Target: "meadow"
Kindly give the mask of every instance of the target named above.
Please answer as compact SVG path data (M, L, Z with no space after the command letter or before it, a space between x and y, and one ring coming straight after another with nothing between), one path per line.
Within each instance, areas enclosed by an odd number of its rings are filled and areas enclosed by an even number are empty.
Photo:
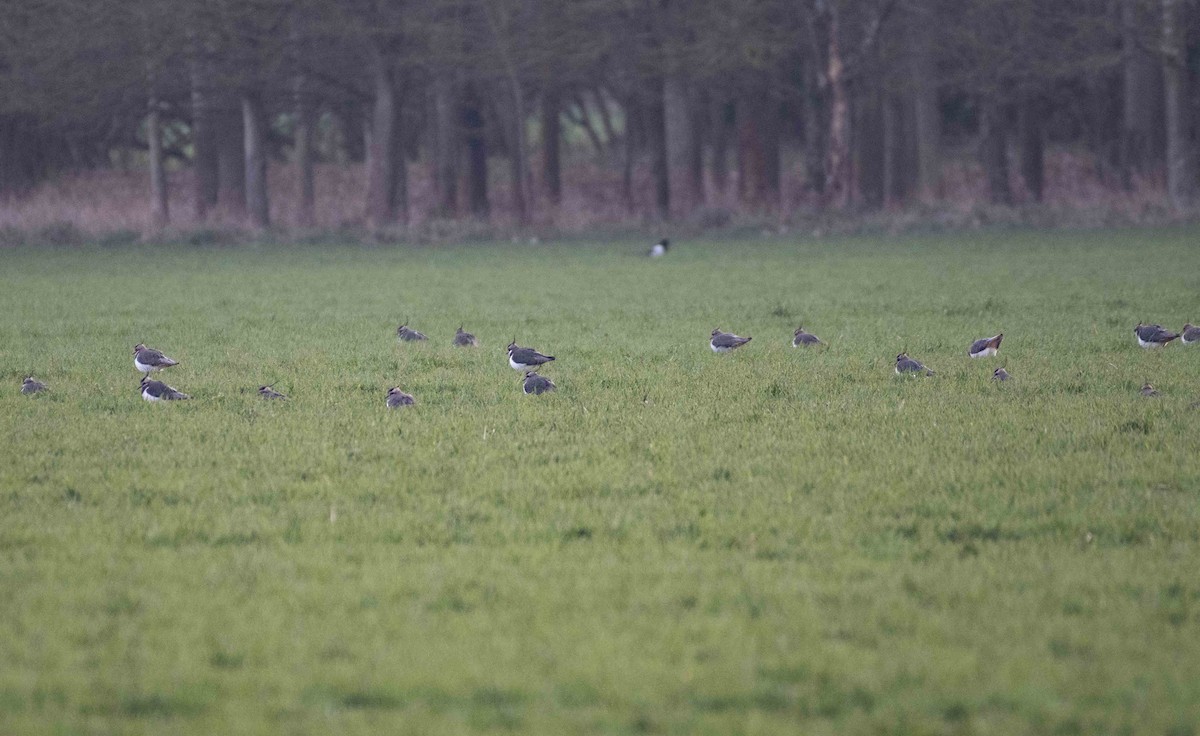
M1137 322L1200 322L1196 229L1062 234L1019 232L893 238L680 240L667 258L652 263L632 241L363 248L142 246L0 249L0 734L463 734L1197 734L1200 720L1200 407L1200 346L1139 350L1131 330ZM130 348L142 340L182 362L160 376L193 400L149 405L140 398ZM512 338L559 358L546 370L558 392L526 397L503 351ZM739 352L715 356L706 343L714 326L755 338ZM938 372L931 378L897 378L891 367L902 349ZM969 361L970 341L1004 331L998 358ZM799 323L829 342L827 349L791 349L790 335ZM389 412L383 394L394 384L416 395L417 406ZM18 384L30 372L51 386L48 395L21 396ZM394 328L406 319L430 341L398 345ZM482 340L477 351L449 346L460 323ZM269 382L292 398L268 403L253 392ZM988 380L1000 364L1014 377L1004 384ZM1138 395L1147 379L1162 395Z

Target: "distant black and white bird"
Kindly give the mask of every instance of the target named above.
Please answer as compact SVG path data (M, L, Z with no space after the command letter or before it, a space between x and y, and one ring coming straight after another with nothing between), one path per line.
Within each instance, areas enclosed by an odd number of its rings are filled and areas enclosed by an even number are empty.
M162 352L148 347L139 342L133 349L134 364L136 369L146 375L153 371L159 371L179 364L177 361L167 356Z
M456 332L453 343L454 346L465 347L478 347L478 341L475 335L464 331L462 326L460 325Z
M550 379L540 375L534 371L526 371L523 381L523 390L525 394L540 394L556 390L556 385Z
M28 395L48 391L48 387L43 383L28 375L23 381L20 393Z
M393 387L388 390L386 401L387 408L394 409L403 406L415 405L415 398L410 394L404 392L398 387Z
M911 373L915 375L920 374L928 376L934 375L934 371L928 368L918 361L911 358L905 353L901 353L896 358L895 371L898 375L902 375L906 373Z
M426 335L420 332L410 328L409 328L406 323L401 325L397 329L397 336L400 341L420 341L427 340Z
M190 399L191 397L160 381L149 379L148 375L143 375L140 386L142 397L147 401L151 402Z
M714 352L721 353L729 352L738 348L751 341L752 337L740 337L735 334L723 332L718 327L712 331L710 339L710 347Z
M273 386L269 385L265 385L258 388L257 393L262 397L266 399L287 399L288 397L284 394L273 389Z
M1139 393L1142 397L1154 397L1159 395L1159 392L1148 382L1143 385Z
M1171 332L1160 325L1140 323L1133 329L1139 345L1144 348L1155 348L1164 346L1180 336L1176 333Z
M547 356L531 348L519 347L514 341L508 345L507 350L510 368L520 371L527 371L536 367L555 360L555 356Z
M1180 336L1181 344L1188 345L1200 342L1200 327L1195 326L1190 323L1186 323L1183 328Z
M1003 332L993 337L983 338L974 341L969 348L968 353L971 358L991 357L997 355L1003 336Z
M817 336L804 330L802 326L795 329L792 345L793 347L823 345L824 344Z
M666 255L670 246L670 242L668 238L664 238L651 247L647 255L652 258L659 258Z
M1010 376L1008 372L1002 367L995 369L991 380L1004 381L1009 380Z

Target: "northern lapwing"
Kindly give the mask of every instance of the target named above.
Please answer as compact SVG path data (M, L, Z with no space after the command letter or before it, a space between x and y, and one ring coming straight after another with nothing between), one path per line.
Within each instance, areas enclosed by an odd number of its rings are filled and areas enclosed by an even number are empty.
M526 371L523 382L523 390L525 394L540 394L556 390L556 385L550 379L540 375L534 371Z
M817 336L804 330L802 326L795 329L792 345L793 347L823 345L824 344Z
M426 335L418 331L412 329L407 326L407 319L406 323L401 325L397 329L397 336L400 341L422 341L427 340Z
M273 389L273 386L269 385L265 385L258 388L257 392L262 398L269 399L285 399L289 398L284 394Z
M453 346L466 347L478 347L478 341L475 335L464 331L462 326L460 325L456 332L453 342Z
M968 353L971 358L991 357L997 355L1003 336L1003 332L993 337L979 339L974 341L968 349Z
M153 371L159 371L177 365L179 362L167 356L162 352L148 347L139 342L133 349L134 364L136 369L146 375Z
M386 404L389 409L394 409L403 406L415 405L415 398L410 394L404 392L398 387L393 387L388 390L386 400Z
M1160 325L1140 323L1133 329L1139 345L1144 348L1158 348L1164 346L1180 336L1176 333L1171 332Z
M1181 344L1188 345L1195 343L1200 342L1200 328L1189 323L1186 323L1183 328L1180 335Z
M742 346L753 339L750 337L740 337L735 334L723 332L718 327L712 331L710 341L710 347L714 352L721 353L729 352Z
M28 395L48 391L48 387L42 382L37 380L31 376L27 376L24 380L21 387L21 393Z
M670 246L670 242L668 238L664 238L652 246L648 252L648 256L652 258L659 258L666 255Z
M934 371L928 368L918 361L911 358L905 353L901 353L896 358L895 371L897 375L902 375L908 373L930 376L934 375Z
M1140 395L1144 397L1154 397L1159 395L1159 391L1154 388L1148 381L1143 386L1140 391Z
M992 380L1001 381L1005 381L1009 380L1010 376L1008 372L1002 367L998 367L993 373Z
M160 381L149 379L148 375L143 375L140 386L142 397L147 401L151 402L177 400L186 400L192 397L179 391Z
M514 341L507 346L509 364L514 370L527 371L536 367L555 360L555 356L547 356L531 348L519 347Z

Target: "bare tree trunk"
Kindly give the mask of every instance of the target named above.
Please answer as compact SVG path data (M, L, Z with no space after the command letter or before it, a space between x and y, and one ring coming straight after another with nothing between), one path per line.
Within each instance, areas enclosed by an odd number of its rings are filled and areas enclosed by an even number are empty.
M921 202L929 204L941 198L940 130L940 113L937 99L936 76L931 35L934 20L929 0L915 0L906 24L911 82L913 86L912 113L913 134L916 151L916 195Z
M778 205L780 190L779 144L780 140L778 113L775 104L770 98L765 82L761 79L745 86L737 103L736 117L738 144L739 195L742 200L755 207Z
M191 89L192 115L193 177L193 208L195 219L203 223L218 202L219 163L217 149L217 139L210 99L210 81L207 68L207 60L202 57L203 51L197 47L193 52L189 65Z
M849 98L843 58L840 49L838 4L832 1L827 7L827 28L828 32L826 78L829 89L830 110L827 142L824 191L827 203L834 208L845 208L849 203L851 186L850 145L850 119Z
M463 101L462 118L468 161L468 195L470 211L475 216L485 218L489 216L490 206L488 191L488 170L486 140L484 136L484 121L477 92L473 84L468 86Z
M146 120L146 133L148 144L149 166L151 197L151 224L155 230L161 229L169 223L169 203L162 142L159 103L156 95L152 93L148 102L148 112Z
M561 136L560 95L557 89L552 86L547 88L542 98L543 171L544 185L550 201L554 206L560 205L562 193L561 164Z
M459 149L458 124L455 114L456 107L453 82L448 72L439 69L434 75L432 84L433 104L433 144L434 174L436 197L436 213L442 217L452 217L457 214L458 206Z
M1189 136L1188 106L1189 102L1188 71L1185 62L1181 13L1183 9L1181 0L1162 0L1162 37L1165 104L1167 188L1170 205L1178 212L1186 211L1191 205L1195 189L1193 158Z
M885 206L896 206L903 202L906 192L905 167L907 163L903 148L906 138L903 123L903 110L899 100L886 93L882 97L882 168L883 178L880 196L880 203Z
M889 154L887 150L888 121L887 98L880 90L864 90L859 103L854 106L852 135L854 163L851 167L851 180L850 203L860 203L871 209L878 209L883 205L886 193L886 179L890 176L887 167Z
M636 133L637 127L635 123L640 119L640 108L632 97L625 102L624 131L624 153L622 175L622 199L625 205L626 211L632 214L636 209L633 178L637 148Z
M244 139L241 111L232 107L234 100L229 99L229 107L221 109L218 116L220 122L217 145L218 165L219 202L224 210L231 216L240 221L244 216L246 199Z
M368 229L377 230L390 226L395 220L394 198L396 183L395 163L397 158L396 147L397 110L395 84L388 60L376 50L373 60L371 72L373 82L374 100L372 110L370 139L367 145L366 221Z
M313 142L315 119L315 112L306 76L301 72L296 75L294 83L295 89L296 122L295 137L295 153L300 187L297 223L300 227L311 227L315 225L315 188Z
M1021 175L1030 198L1037 203L1043 200L1045 176L1044 165L1045 132L1044 127L1045 109L1040 99L1028 95L1022 102L1019 114L1020 164Z
M526 113L522 86L514 71L510 76L509 82L511 97L511 105L509 126L512 142L510 149L512 184L517 220L520 225L528 225L532 220L532 211L529 187L528 160L528 139L526 131Z
M678 75L668 74L663 79L662 94L669 186L674 212L686 216L695 205L697 194L693 189L694 182L690 172L695 134L686 85Z
M651 149L656 211L659 217L665 220L670 218L671 208L671 194L667 145L665 113L661 96L650 105L648 110L649 134L649 142Z
M1007 122L1002 106L990 101L983 106L982 119L982 137L980 149L981 162L985 171L988 184L989 200L994 204L1012 205L1013 199L1009 171L1007 149L1008 145Z
M732 128L736 119L735 104L731 102L720 102L713 107L712 138L712 166L713 182L718 194L723 197L726 192L729 170L728 154Z
M1122 183L1127 190L1132 189L1135 175L1146 171L1152 159L1153 122L1156 110L1156 72L1153 57L1142 47L1138 37L1143 24L1139 12L1140 0L1121 0L1122 51L1122 126L1119 158Z
M244 135L246 199L246 209L251 226L257 229L265 229L270 226L264 122L261 102L256 93L244 92L241 97Z

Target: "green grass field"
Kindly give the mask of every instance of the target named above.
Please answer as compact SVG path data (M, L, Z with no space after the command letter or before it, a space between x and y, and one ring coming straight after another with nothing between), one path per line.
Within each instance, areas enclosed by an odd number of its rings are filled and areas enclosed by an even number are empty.
M1200 347L1141 351L1130 330L1138 322L1200 322L1198 232L1006 234L863 240L683 242L662 262L642 260L638 243L243 250L172 248L0 251L0 733L577 734L1196 734L1200 725L1200 408ZM130 347L143 340L183 362L162 376L194 401L149 405L140 398ZM554 355L555 395L526 396L503 351L511 338ZM734 354L713 355L706 343L714 326L755 338ZM964 353L973 338L1006 332L999 358L971 362ZM938 372L930 379L896 378L893 357L903 349ZM801 323L831 343L827 350L792 350L790 332ZM383 392L396 383L417 396L417 407L387 411ZM393 331L405 317L431 341L399 345ZM482 339L478 351L449 347L460 322ZM52 386L44 397L18 393L27 372ZM252 390L272 381L291 401L263 402ZM996 365L1007 365L1012 382L989 381ZM1163 393L1150 400L1137 394L1146 379Z

